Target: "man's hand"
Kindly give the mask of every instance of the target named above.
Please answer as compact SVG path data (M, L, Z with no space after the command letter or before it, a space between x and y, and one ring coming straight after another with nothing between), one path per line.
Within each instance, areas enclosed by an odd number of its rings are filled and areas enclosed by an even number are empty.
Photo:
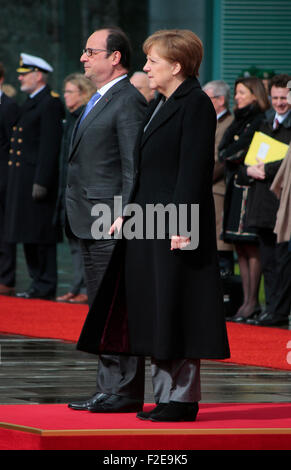
M34 183L32 189L32 196L33 200L38 201L39 201L45 198L47 194L47 188L36 183Z

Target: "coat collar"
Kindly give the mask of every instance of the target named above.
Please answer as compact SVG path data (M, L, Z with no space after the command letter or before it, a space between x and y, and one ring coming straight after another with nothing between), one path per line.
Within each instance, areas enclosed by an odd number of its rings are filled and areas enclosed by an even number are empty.
M273 109L272 109L267 112L266 113L266 119L270 127L272 128L274 119L276 114L275 110ZM287 128L287 129L291 127L291 111L290 109L289 113L281 124L283 127Z
M94 107L81 123L80 122L83 112L79 117L74 128L72 135L73 136L71 146L71 150L69 159L71 158L85 130L90 124L101 112L107 105L124 87L128 85L129 81L128 77L126 77L119 81L108 90L96 104Z
M230 116L231 116L231 114L229 110L227 110L223 115L219 117L218 122L220 123L224 121L224 120Z
M156 115L149 124L145 132L142 132L141 139L141 146L143 146L151 135L161 126L174 114L175 114L180 107L180 99L188 95L193 89L197 88L201 88L199 82L196 78L187 78L176 90L164 104L160 109ZM145 127L161 99L163 99L163 95L159 94L154 102L150 106L143 128Z
M28 97L26 101L24 103L22 108L29 109L33 107L39 103L43 98L45 96L50 94L51 90L49 86L47 84L43 89L32 98Z

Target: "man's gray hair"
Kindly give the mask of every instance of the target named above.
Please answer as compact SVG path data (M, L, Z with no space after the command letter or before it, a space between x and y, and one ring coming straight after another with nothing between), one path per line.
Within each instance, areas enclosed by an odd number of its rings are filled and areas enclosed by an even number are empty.
M203 86L203 90L205 91L210 89L214 92L214 96L224 96L225 100L225 105L226 109L229 109L230 97L230 88L228 84L222 80L215 80L207 83Z

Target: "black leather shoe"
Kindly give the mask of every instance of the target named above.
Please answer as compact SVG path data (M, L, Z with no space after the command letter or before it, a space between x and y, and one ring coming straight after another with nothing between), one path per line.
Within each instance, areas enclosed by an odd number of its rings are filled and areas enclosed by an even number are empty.
M110 395L102 393L97 393L88 399L83 401L72 402L68 404L68 407L75 410L86 411L87 411L90 406L93 406L97 404L110 397Z
M192 403L184 403L180 402L170 401L170 403L163 407L160 412L153 415L149 419L154 422L178 422L195 421L199 409L198 402Z
M156 407L149 412L146 412L142 411L136 414L137 418L144 420L150 420L150 418L154 416L158 413L166 406L167 406L167 403L159 403Z
M40 292L33 289L29 289L29 290L24 292L18 293L17 292L16 297L26 299L36 299L51 300L55 299L55 295L54 293L50 294L44 294Z
M254 323L255 325L260 326L280 326L287 325L288 323L288 317L281 317L270 312L266 312L266 313L260 316Z
M88 409L90 412L99 413L119 413L137 412L143 410L143 402L125 397L117 395L112 395L107 398L98 403L98 402L89 406Z

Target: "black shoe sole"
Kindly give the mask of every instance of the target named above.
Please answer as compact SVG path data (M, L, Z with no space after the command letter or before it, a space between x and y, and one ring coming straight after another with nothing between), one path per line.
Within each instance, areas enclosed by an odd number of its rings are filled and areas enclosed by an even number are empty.
M149 418L150 421L155 422L192 422L196 421L196 415L195 418L186 418L188 417L183 418L183 417L175 419L161 419L153 417Z

